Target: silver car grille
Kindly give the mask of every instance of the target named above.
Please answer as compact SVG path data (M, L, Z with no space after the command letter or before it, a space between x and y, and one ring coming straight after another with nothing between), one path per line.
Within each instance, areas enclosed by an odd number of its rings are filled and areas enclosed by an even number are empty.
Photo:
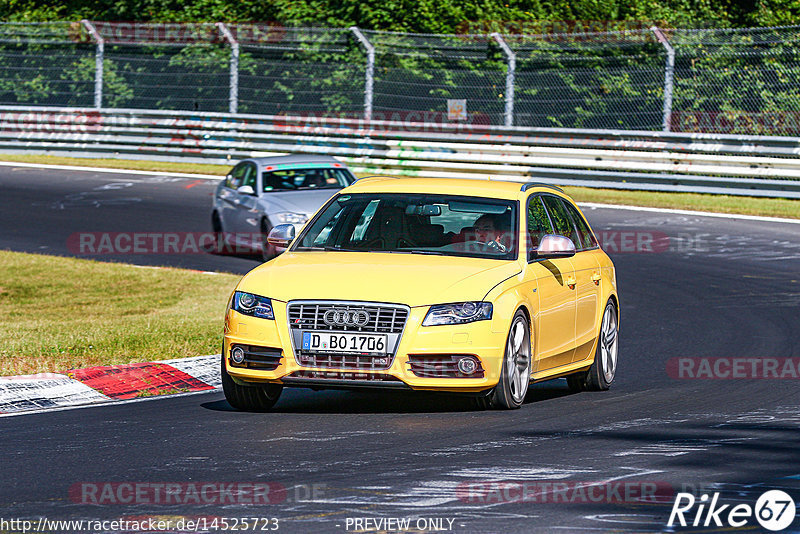
M304 367L346 370L385 370L391 366L411 308L401 305L365 302L339 301L292 301L286 306L295 359L299 365ZM387 354L316 352L302 350L302 334L303 332L313 331L372 334L386 334L387 342ZM332 320L338 314L338 323Z
M408 308L403 306L367 303L341 302L318 302L308 301L290 303L288 307L289 324L291 329L377 333L398 334L402 333L409 312ZM327 312L366 312L369 318L363 326L352 324L345 324L339 325L326 323L325 319Z

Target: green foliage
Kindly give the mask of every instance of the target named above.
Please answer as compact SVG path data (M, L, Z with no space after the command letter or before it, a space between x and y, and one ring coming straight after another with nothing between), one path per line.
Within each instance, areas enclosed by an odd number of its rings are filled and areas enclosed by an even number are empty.
M361 28L428 33L456 33L469 21L577 21L656 20L675 27L713 26L717 27L760 25L797 24L800 19L800 0L760 0L752 2L728 0L510 0L503 2L488 0L386 0L382 2L367 2L363 0L275 0L268 2L253 0L195 0L191 2L180 0L7 0L0 4L0 19L5 20L76 20L80 19L134 21L278 21L284 23L313 23L337 27L357 25Z
M505 103L506 59L496 43L464 34L525 29L527 33L551 33L565 27L572 33L620 28L677 27L721 28L800 24L800 0L507 0L499 2L488 0L274 0L270 2L217 0L7 0L0 4L2 20L110 20L172 22L201 21L273 21L285 26L291 35L277 46L242 45L239 61L239 111L245 113L313 113L359 117L363 107L365 53L347 32L305 35L290 28L303 25L445 34L452 37L425 37L388 34L370 35L377 48L374 107L377 114L445 112L448 99L467 99L468 114L480 122L502 123ZM559 41L523 38L511 44L516 53L515 124L522 126L657 129L661 127L665 52L654 39L605 43L577 38ZM684 130L710 131L704 120L729 123L729 133L797 133L800 125L786 121L800 114L800 44L796 32L773 31L754 37L744 33L716 43L685 33L674 45L677 51L673 108ZM229 49L223 44L176 47L106 46L104 106L226 111ZM94 75L94 61L91 42L74 43L66 52L42 45L3 42L0 48L0 103L91 105Z

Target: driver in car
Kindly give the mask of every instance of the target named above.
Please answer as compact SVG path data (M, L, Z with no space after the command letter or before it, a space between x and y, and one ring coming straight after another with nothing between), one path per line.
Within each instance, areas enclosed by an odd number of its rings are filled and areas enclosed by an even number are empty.
M507 236L504 221L505 218L499 215L489 214L484 214L479 217L473 225L474 231L478 242L490 248L502 252L508 251Z

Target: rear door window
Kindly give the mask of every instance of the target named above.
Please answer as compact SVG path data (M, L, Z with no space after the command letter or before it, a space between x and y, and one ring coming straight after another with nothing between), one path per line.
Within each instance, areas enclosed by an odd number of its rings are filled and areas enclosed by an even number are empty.
M569 214L560 198L550 195L543 195L542 199L547 209L554 227L555 233L571 239L577 248L582 247L582 242Z
M570 203L565 201L562 201L566 209L570 215L577 228L578 233L581 239L582 244L575 243L577 247L581 247L585 249L595 248L598 244L588 224L577 209Z

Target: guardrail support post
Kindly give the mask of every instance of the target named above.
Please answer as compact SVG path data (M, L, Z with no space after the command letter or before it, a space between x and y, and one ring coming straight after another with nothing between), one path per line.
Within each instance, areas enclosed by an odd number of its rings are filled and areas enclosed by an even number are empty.
M96 45L95 64L95 77L94 100L94 107L98 109L102 109L104 66L104 40L95 27L89 20L83 19L81 23L89 33L95 41Z
M506 56L507 62L506 88L505 95L505 126L513 126L514 102L515 73L516 65L516 55L507 44L499 33L496 32L491 34L491 36L501 48Z
M369 122L372 118L373 98L374 75L375 57L375 48L361 31L358 27L354 26L349 28L353 33L360 44L364 47L367 57L366 74L364 96L364 119Z
M663 45L667 53L667 58L665 68L664 95L663 106L663 131L670 132L671 122L672 107L673 97L673 87L675 60L675 51L667 38L658 27L654 26L651 29L660 43Z
M231 47L230 68L229 97L229 112L235 115L238 111L238 107L239 63L240 48L237 40L227 26L221 22L217 22L216 25Z

